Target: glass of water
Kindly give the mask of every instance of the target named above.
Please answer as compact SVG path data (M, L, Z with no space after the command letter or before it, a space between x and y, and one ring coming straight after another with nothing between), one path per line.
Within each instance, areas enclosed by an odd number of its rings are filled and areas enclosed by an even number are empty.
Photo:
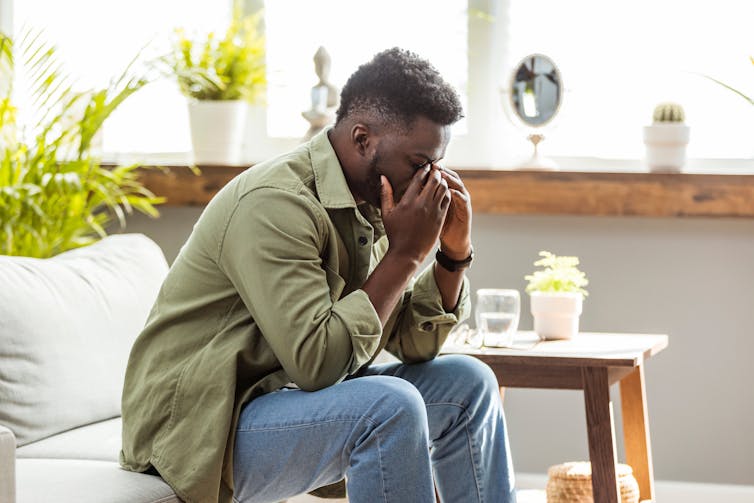
M484 337L484 345L492 347L503 347L511 345L518 326L520 314L520 295L517 289L478 289L477 294L477 299L475 313L475 317L477 329Z

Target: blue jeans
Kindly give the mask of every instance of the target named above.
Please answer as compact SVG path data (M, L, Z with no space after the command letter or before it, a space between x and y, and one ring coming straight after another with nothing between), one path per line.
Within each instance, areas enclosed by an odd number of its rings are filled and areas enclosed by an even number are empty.
M250 402L242 411L238 424L234 455L235 499L241 503L258 503L279 501L346 478L349 503L435 503L435 487L442 502L455 503L471 502L500 503L515 502L513 472L507 435L497 381L491 369L473 357L449 354L421 364L390 363L370 367L365 376L349 379L319 391L281 390L264 395Z

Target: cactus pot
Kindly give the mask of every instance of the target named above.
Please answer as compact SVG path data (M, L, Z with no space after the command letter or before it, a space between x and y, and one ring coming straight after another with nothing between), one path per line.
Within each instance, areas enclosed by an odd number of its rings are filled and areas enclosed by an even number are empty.
M649 126L645 126L643 130L643 137L646 148L646 161L649 171L656 172L680 172L686 161L686 147L689 141L690 133L690 128L682 123L655 123Z
M555 293L534 291L530 293L531 311L534 318L534 330L542 340L556 340L571 339L579 333L579 318L582 311L583 297L581 293L575 292L561 292Z

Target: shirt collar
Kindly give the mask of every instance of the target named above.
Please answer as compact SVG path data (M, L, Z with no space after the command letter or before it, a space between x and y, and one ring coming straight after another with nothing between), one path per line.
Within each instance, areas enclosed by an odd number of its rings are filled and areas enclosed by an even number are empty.
M318 133L310 140L309 147L316 188L319 199L324 207L330 209L352 208L358 212L356 203L346 181L343 170L327 134L331 126ZM361 214L373 227L377 236L383 236L385 232L380 210L365 202Z
M346 181L343 170L327 134L331 128L326 128L311 139L309 146L310 154L315 180L315 185L320 202L327 208L356 208L356 203Z

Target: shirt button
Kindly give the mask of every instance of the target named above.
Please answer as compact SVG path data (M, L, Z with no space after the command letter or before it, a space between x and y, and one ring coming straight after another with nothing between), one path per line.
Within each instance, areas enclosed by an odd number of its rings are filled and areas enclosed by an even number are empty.
M364 246L368 243L368 240L366 236L359 236L358 241L359 245Z
M435 328L434 327L432 323L428 321L425 321L427 322L422 323L420 327L423 331L427 331L428 332L433 330Z

